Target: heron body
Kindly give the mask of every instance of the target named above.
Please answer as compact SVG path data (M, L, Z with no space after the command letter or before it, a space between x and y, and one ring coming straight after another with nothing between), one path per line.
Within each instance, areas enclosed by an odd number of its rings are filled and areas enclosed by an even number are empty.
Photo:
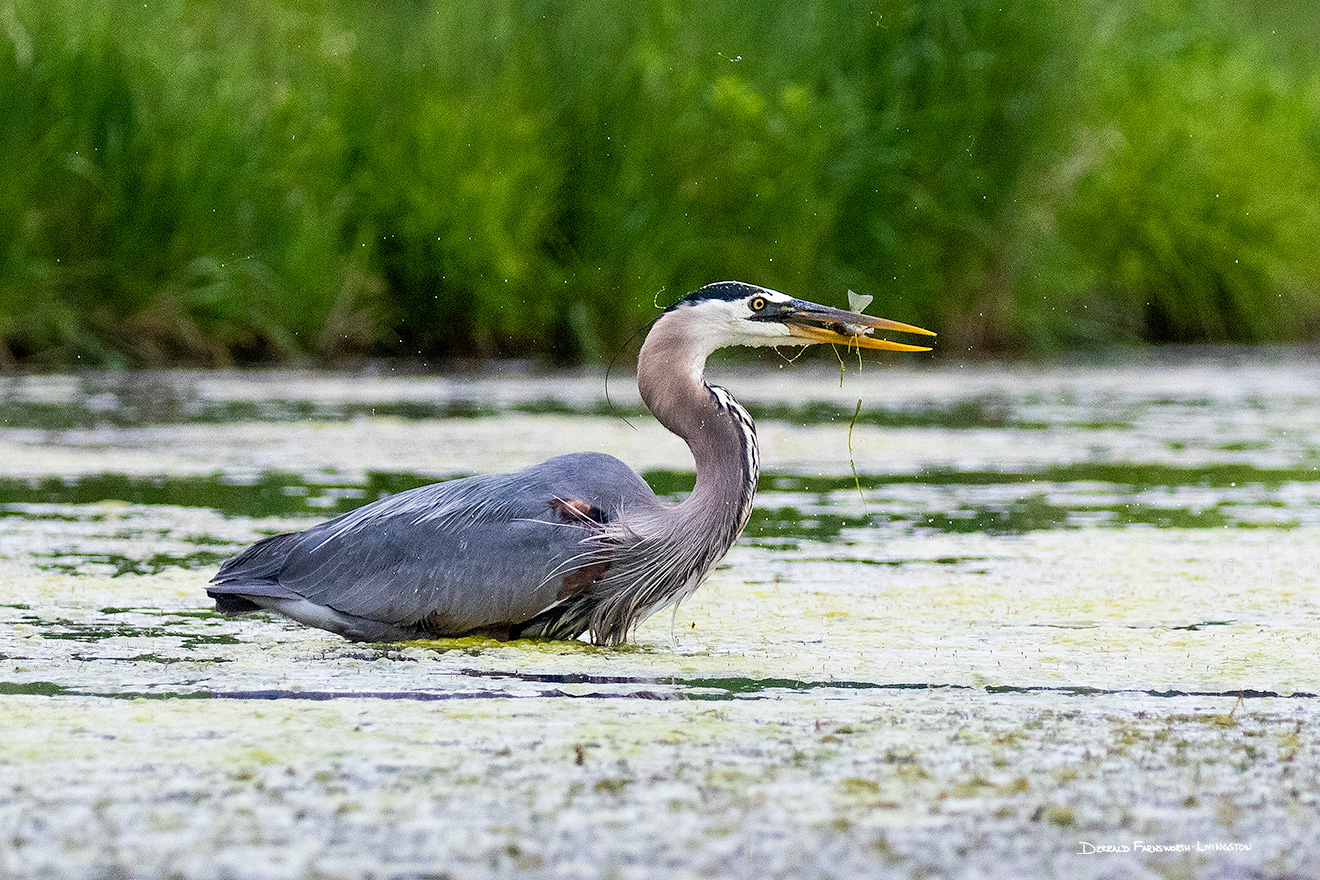
M659 499L641 477L619 459L600 453L571 453L507 474L476 476L425 486L384 498L303 531L267 538L224 563L207 590L219 610L232 615L265 608L356 641L390 641L471 634L499 637L575 638L587 634L598 644L621 644L644 618L689 596L730 548L748 522L760 470L754 421L726 390L704 381L707 355L725 345L798 345L827 341L894 350L926 350L869 336L874 328L929 333L909 325L817 305L736 281L706 285L665 312L652 326L638 358L638 388L647 407L665 427L685 440L696 462L695 489L679 504Z

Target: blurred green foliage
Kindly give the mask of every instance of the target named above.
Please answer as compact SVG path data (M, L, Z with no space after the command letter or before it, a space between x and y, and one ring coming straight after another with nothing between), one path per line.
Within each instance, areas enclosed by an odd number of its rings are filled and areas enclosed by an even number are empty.
M200 0L0 0L0 363L218 363L369 354L413 357L543 355L566 361L602 358L666 303L704 282L735 277L841 305L846 288L876 295L873 312L941 330L945 352L1049 349L1114 341L1303 340L1320 329L1320 68L1311 57L1320 17L1298 0L1263 1L1244 14L1229 0L850 0L724 4L587 0L207 2Z

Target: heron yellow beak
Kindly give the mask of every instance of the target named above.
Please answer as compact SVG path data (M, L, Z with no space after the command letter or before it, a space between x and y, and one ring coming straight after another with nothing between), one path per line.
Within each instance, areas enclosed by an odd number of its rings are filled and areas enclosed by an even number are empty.
M935 336L934 332L904 323L795 299L786 308L779 318L789 330L790 336L812 343L831 343L860 348L913 352L918 351L930 351L930 347L895 342L870 335L877 330L884 330Z

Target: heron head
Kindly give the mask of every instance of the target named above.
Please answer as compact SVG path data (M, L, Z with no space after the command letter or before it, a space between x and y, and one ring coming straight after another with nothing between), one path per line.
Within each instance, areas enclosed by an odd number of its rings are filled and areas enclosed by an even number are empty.
M732 345L759 346L804 345L829 342L853 347L901 351L927 351L931 348L895 342L872 335L877 329L934 336L933 332L907 324L801 300L776 291L740 282L726 281L706 285L671 306L668 312L682 313L694 331L709 339L709 349Z

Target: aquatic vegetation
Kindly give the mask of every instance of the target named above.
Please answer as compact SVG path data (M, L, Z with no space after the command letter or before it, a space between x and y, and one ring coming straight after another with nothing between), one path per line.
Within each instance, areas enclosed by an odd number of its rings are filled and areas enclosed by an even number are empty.
M1320 462L1313 453L1320 410L1312 365L1289 363L1233 371L1218 364L1128 372L1018 366L1007 384L986 370L888 374L847 386L815 422L783 399L808 400L823 374L773 382L760 430L768 460L748 533L704 587L675 613L650 620L629 647L469 638L364 646L268 616L237 620L216 615L202 596L215 559L247 543L447 474L424 447L442 437L476 471L560 442L581 445L584 429L651 464L645 475L663 495L691 489L684 449L654 451L655 437L595 411L599 380L554 376L481 386L281 373L157 378L175 402L156 415L121 395L123 376L0 378L0 401L57 403L92 417L0 426L0 610L0 829L9 874L26 879L84 870L202 877L268 868L281 876L460 871L491 876L572 866L575 876L707 874L810 877L956 873L971 857L1021 876L1047 875L1087 840L1251 842L1251 852L1215 852L1216 862L1247 873L1269 862L1313 874L1316 816L1303 785L1317 758L1320 577L1312 560L1320 533ZM925 424L856 426L856 483L842 436L857 395L895 414L944 400ZM493 403L482 413L390 406L453 393ZM1108 876L1119 856L1077 856L1078 876ZM1179 873L1182 855L1142 854L1150 870ZM396 446L412 469L369 466ZM974 412L968 425L942 415Z

